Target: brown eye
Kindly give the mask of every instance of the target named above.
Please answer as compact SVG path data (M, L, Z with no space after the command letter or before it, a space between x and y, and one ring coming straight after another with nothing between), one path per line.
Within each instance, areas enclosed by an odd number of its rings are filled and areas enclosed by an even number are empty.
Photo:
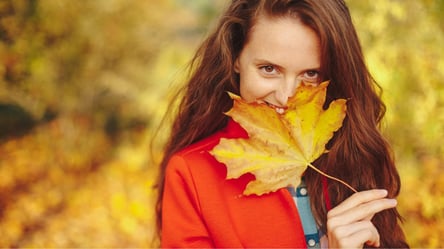
M273 72L274 69L273 66L267 66L263 69L267 72Z
M307 77L312 78L317 77L318 76L318 72L316 71L308 71L307 73Z
M320 79L320 73L318 71L314 70L309 70L304 73L304 80L311 83L319 83Z
M260 67L260 70L266 74L276 74L277 72L276 68L272 65L267 65Z

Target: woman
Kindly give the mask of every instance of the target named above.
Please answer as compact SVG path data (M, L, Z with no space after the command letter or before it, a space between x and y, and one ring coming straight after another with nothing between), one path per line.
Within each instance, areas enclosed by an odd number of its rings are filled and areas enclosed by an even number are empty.
M162 247L238 248L243 247L345 247L349 248L376 247L408 247L398 221L400 217L396 209L396 198L400 189L400 180L392 159L388 145L377 129L384 114L384 106L377 93L377 86L366 68L361 49L348 9L342 0L233 0L214 31L201 46L192 63L192 73L184 92L160 168L159 189L157 212ZM314 163L323 172L344 180L360 192L354 193L339 183L327 179L309 168L304 174L304 178L311 204L307 215L303 208L294 202L286 188L260 196L242 196L242 190L254 178L248 174L234 180L226 180L226 167L208 153L224 138L247 137L246 132L224 113L233 106L227 91L240 95L245 101L265 103L278 112L284 112L288 100L302 81L315 85L325 80L330 80L326 104L337 98L348 99L347 116L341 128L329 143L329 153L322 156ZM308 216L314 218L317 230L315 243L308 236L305 225Z

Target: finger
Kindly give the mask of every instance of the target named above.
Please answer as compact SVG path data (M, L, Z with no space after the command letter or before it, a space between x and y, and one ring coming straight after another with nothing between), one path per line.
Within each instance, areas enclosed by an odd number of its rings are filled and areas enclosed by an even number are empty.
M379 247L380 245L380 236L376 228L372 225L365 224L361 229L356 230L352 233L347 236L341 237L329 237L329 244L338 245L334 247L347 248L362 248L366 244L370 246Z
M377 213L381 212L381 211L395 207L397 203L396 199L379 199L381 200L377 200L367 203L363 204L353 209L349 210L343 220L346 223L356 221L363 220L371 218Z
M385 199L380 199L365 203L350 209L336 216L328 215L327 227L333 228L345 225L364 220L369 220L377 213L387 209L395 207L397 205L397 201L395 199L391 199L383 198Z
M360 221L355 223L339 226L327 231L328 236L338 238L345 238L351 236L351 235L356 233L359 231L367 229L372 229L372 227L374 227L373 223L370 221Z
M387 190L381 189L375 189L373 190L369 190L356 193L351 196L344 201L340 204L331 210L329 211L329 215L334 216L335 216L359 205L370 201L383 198L387 196Z
M366 230L361 230L357 232L350 236L344 241L346 243L345 244L341 246L346 247L350 247L350 246L354 247L358 247L362 248L365 244L370 245L368 246L379 247L380 245L380 238L379 234L376 229L370 229L372 230L364 229Z
M358 241L361 241L362 243L361 245L363 246L365 244L370 245L368 246L379 247L380 245L380 236L376 228L373 225L372 229L367 229L361 230L357 232L350 236L351 237Z

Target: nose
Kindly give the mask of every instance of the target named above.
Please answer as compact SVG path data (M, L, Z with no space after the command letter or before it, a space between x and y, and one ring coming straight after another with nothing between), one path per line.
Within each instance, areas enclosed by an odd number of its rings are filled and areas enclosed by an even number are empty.
M289 79L285 79L282 83L279 88L275 93L275 97L277 102L279 106L281 106L285 107L287 104L289 98L291 97L295 94L295 90L300 83L300 80L293 78Z

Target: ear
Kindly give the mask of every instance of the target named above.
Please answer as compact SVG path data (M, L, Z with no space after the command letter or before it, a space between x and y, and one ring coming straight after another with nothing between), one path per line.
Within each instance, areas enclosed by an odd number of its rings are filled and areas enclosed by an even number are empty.
M234 63L234 70L236 73L240 73L240 70L239 57L237 58L236 59Z

